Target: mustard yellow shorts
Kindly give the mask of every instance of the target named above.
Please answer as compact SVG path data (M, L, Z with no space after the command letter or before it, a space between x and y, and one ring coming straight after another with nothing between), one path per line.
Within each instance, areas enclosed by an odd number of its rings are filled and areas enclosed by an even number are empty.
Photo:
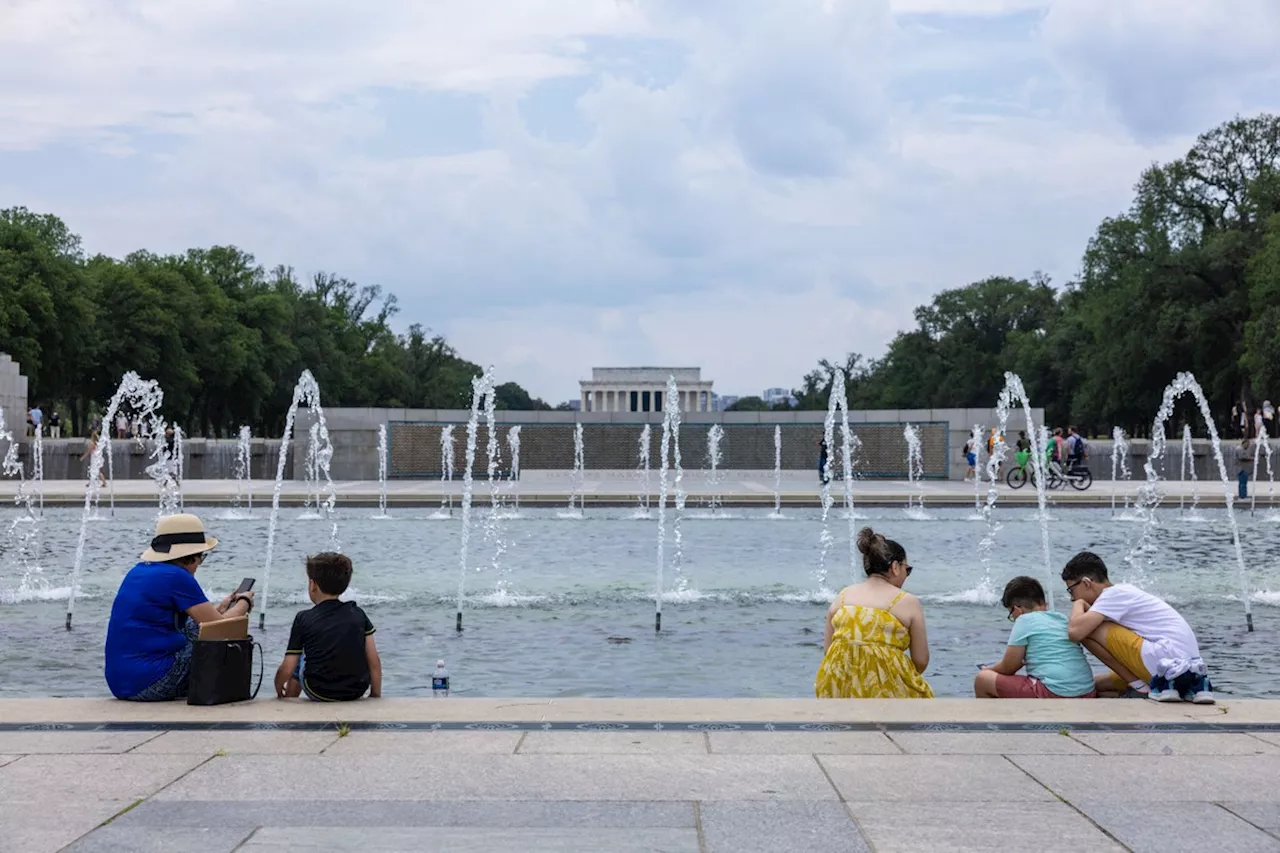
M1105 640L1105 647L1124 667L1132 672L1137 678L1150 682L1152 676L1143 662L1141 653L1143 638L1131 631L1117 624L1112 623L1107 625Z

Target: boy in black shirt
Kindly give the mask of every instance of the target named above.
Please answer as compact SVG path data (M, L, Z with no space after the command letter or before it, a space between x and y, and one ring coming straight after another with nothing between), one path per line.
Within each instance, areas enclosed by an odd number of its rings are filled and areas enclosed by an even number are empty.
M373 636L375 629L366 615L354 602L342 602L338 598L348 587L354 570L350 558L338 553L326 552L308 558L306 568L309 581L308 594L315 607L296 614L285 656L276 674L275 682L278 698L294 698L305 692L308 698L318 701L347 701L362 698L366 692L374 699L381 695L381 664Z

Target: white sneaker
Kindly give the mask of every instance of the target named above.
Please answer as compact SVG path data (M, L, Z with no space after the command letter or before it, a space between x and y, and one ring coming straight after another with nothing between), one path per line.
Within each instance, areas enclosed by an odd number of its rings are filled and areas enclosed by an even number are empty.
M1208 705L1215 704L1216 700L1212 691L1205 690L1197 692L1191 697L1190 701L1195 704L1200 705Z
M1182 698L1178 691L1170 687L1163 690L1151 690L1149 698L1155 701L1164 703L1181 702Z

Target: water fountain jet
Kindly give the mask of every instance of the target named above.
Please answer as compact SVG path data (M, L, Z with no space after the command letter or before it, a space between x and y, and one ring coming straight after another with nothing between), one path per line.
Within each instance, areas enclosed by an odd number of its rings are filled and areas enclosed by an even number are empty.
M1157 524L1156 511L1161 499L1159 488L1160 476L1155 467L1164 455L1167 445L1165 424L1172 416L1176 400L1185 394L1191 394L1207 426L1224 493L1227 517L1231 530L1245 615L1247 632L1254 630L1246 567L1234 507L1236 497L1229 479L1220 440L1209 404L1199 384L1190 372L1181 372L1165 389L1160 407L1153 422L1150 454L1145 464L1146 482L1140 489L1139 504L1147 516L1142 538L1141 551L1148 555L1155 553L1154 535Z
M670 462L674 475L675 509L676 513L673 525L673 537L676 554L675 563L677 575L682 562L680 522L684 507L683 474L679 444L679 431L681 423L678 388L674 376L669 376L664 404L664 412L660 450L657 547L657 571L655 595L655 631L661 631L662 607L664 592L666 509L668 490L668 467Z
M379 489L379 512L376 517L380 519L388 519L387 508L387 463L388 459L387 430L385 424L378 424L378 467Z
M73 566L65 623L66 630L71 630L86 541L88 524L93 515L98 489L99 477L102 470L104 455L110 460L110 444L109 431L104 429L101 440L90 456L88 478L84 506ZM134 410L140 422L154 424L159 421L157 413L163 401L163 393L156 381L142 379L136 372L130 371L124 375L103 416L104 427L114 423L114 419L121 406L126 404Z
M460 560L456 620L456 631L461 632L463 628L463 606L465 599L465 582L467 569L474 484L474 466L477 442L478 423L482 405L487 409L486 399L493 396L494 384L493 367L489 366L483 375L472 379L473 398L466 430L465 461L462 502L462 527L460 539ZM448 439L452 450L452 430L448 431ZM490 426L490 435L492 438L492 426ZM442 448L445 443L442 435Z
M326 495L323 501L316 495L318 506L322 508L331 522L331 543L333 550L337 550L337 526L333 513L336 502L336 494L329 472L329 464L333 451L321 402L319 386L310 370L304 369L295 387L290 406L286 414L284 430L282 434L268 530L268 540L264 564L259 629L264 630L269 601L270 576L274 552L274 542L278 524L281 497L290 445L299 408L305 403L316 419L313 429L315 437L314 463L317 469L316 482L322 474L326 483L325 489Z

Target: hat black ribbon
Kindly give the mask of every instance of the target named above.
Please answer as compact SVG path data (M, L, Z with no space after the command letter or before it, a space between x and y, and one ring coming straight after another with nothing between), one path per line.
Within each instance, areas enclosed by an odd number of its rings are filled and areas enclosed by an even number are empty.
M151 542L151 549L160 553L167 553L171 550L171 546L177 544L203 544L207 541L204 532L185 532L157 535Z

